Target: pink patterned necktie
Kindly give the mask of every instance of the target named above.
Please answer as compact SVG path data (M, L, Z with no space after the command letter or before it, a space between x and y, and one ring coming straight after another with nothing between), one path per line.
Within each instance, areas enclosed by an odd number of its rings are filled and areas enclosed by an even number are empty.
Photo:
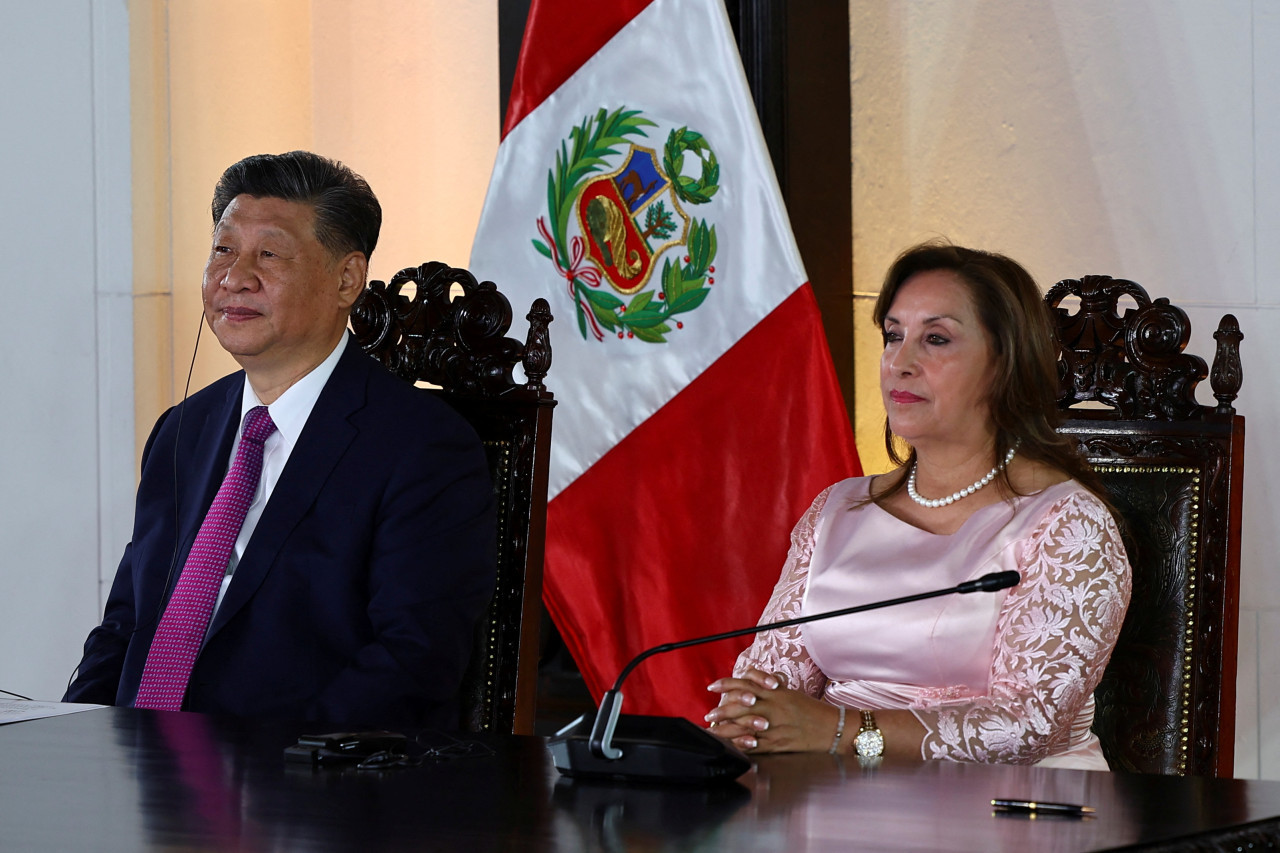
M202 646L220 586L245 517L257 488L262 467L264 442L276 429L266 406L256 406L245 415L240 445L233 463L210 507L192 546L151 644L134 707L168 710L180 710L194 663Z

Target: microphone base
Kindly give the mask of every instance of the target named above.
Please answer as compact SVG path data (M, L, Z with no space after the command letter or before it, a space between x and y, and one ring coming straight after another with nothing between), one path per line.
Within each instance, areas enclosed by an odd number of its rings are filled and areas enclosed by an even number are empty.
M733 745L714 736L684 718L631 715L620 715L611 742L623 754L621 758L611 760L596 756L589 746L594 715L584 715L548 741L555 765L561 774L576 778L607 779L616 781L703 784L732 781L751 768L751 760Z

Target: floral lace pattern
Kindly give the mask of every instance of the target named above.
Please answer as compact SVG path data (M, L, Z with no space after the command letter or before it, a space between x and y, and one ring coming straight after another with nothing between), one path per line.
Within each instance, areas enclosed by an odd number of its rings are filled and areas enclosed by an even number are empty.
M999 612L987 691L979 697L963 686L941 685L918 690L911 709L927 730L921 749L924 758L1029 764L1062 752L1087 735L1092 718L1092 696L1118 636L1131 592L1130 570L1118 530L1105 505L1079 488L1053 503L1030 528L1029 534L1016 544L1016 562L1024 580L1007 595ZM738 660L733 671L739 676L748 666L785 675L791 687L820 698L833 686L809 656L799 626L760 634ZM788 559L760 622L800 616L818 521L830 489L821 493L793 531Z
M821 696L827 681L826 677L810 657L804 645L800 625L757 634L753 644L739 656L732 673L740 677L749 667L786 676L788 686L815 697ZM792 531L789 550L781 576L758 624L800 617L813 549L815 528L833 486L821 492Z

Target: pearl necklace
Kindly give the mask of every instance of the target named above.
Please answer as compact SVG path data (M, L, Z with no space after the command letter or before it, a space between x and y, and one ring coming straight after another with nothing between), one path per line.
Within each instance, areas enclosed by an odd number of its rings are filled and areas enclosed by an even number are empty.
M977 481L969 486L959 490L944 498L933 500L923 498L916 490L916 477L918 465L918 461L914 464L908 477L907 486L908 493L912 500L922 506L930 508L940 508L951 504L978 491L990 483L1003 468L1007 467L1014 457L1019 446L1015 444L1007 453L1003 461L994 466L989 472Z

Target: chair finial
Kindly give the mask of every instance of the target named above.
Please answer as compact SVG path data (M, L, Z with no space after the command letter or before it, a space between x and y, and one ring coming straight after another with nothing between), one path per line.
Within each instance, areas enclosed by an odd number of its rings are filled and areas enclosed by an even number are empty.
M553 319L547 300L540 297L535 299L526 318L529 322L529 328L522 360L522 366L527 379L526 388L535 393L546 392L542 381L550 368L552 357L548 326Z
M1213 336L1217 343L1210 379L1212 389L1219 404L1214 410L1220 414L1233 414L1235 410L1232 404L1242 386L1242 367L1239 354L1239 345L1243 338L1237 319L1231 314L1225 314Z

